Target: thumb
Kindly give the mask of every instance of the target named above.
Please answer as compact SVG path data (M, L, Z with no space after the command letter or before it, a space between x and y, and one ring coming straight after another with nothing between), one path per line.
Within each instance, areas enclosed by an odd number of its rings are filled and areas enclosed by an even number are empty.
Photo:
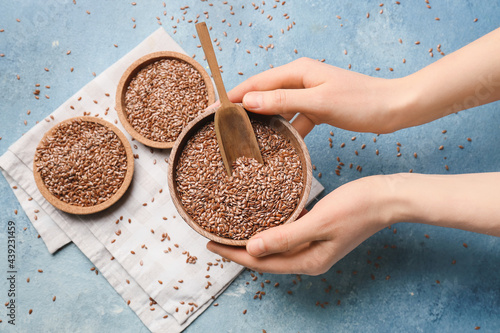
M313 91L314 87L309 89L280 89L269 91L253 91L245 94L242 101L245 108L249 111L266 114L294 114L299 112L306 113L311 106L311 101L314 101Z
M308 213L295 222L271 228L260 233L251 238L246 245L246 249L249 254L255 257L258 257L275 253L285 252L305 243L320 239L323 237L321 228L314 228L314 214Z

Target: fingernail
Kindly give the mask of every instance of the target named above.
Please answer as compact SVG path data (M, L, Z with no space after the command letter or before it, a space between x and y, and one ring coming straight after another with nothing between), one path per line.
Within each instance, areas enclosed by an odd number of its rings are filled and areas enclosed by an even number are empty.
M206 109L209 110L216 107L220 106L220 101L216 101L216 102L208 106Z
M245 107L246 108L250 110L258 110L262 108L263 102L263 93L252 92L246 94L243 99L243 103Z
M206 247L209 251L214 252L214 246L212 242L211 241L207 243L206 246Z
M258 256L264 253L265 252L264 243L262 239L260 238L256 238L258 239L249 240L249 242L247 244L247 251L250 255L254 256Z

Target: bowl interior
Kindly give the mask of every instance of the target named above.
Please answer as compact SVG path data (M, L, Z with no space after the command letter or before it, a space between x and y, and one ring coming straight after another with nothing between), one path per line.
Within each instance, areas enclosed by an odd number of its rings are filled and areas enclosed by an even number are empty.
M180 199L176 184L176 172L178 161L187 142L201 128L208 123L214 120L216 109L212 109L200 115L187 126L176 141L170 156L168 175L168 180L171 197L179 213L183 218L195 231L209 239L219 243L235 246L245 246L248 240L236 240L220 237L207 231L195 222L185 210ZM302 165L303 189L298 204L296 208L285 223L289 223L295 221L305 206L307 200L309 195L312 181L312 170L310 158L306 145L296 130L292 127L290 123L280 116L268 116L251 113L248 113L250 118L257 120L267 125L275 130L288 139L296 150L300 158Z
M51 136L54 130L60 125L66 123L70 123L76 120L81 120L100 124L113 131L118 137L124 146L127 159L127 171L122 184L116 193L105 201L97 205L84 207L70 204L60 200L49 191L45 185L40 174L37 170L35 160L33 163L33 169L35 182L39 190L45 199L55 207L60 210L70 214L85 215L95 213L103 210L111 206L121 198L128 188L131 182L134 170L134 160L132 150L130 144L125 136L117 127L106 121L95 117L76 117L65 120L59 123L46 132L44 136L40 142L44 142L45 138Z
M133 63L129 67L124 73L121 78L118 85L116 97L116 109L121 123L127 132L135 139L145 145L154 148L165 149L172 148L175 142L160 142L148 139L135 130L135 129L128 121L126 110L125 96L129 85L131 81L137 74L141 70L151 64L164 59L175 59L183 61L194 67L201 75L205 83L207 89L208 99L208 105L215 103L215 91L209 75L200 64L190 57L177 52L163 51L149 54L139 59Z

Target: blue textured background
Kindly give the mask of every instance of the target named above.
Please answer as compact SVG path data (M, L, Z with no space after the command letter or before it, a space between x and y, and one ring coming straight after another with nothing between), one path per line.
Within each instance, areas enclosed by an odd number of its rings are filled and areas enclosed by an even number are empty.
M438 44L448 54L500 26L500 1L444 0L430 2L430 10L423 1L402 1L401 5L371 1L308 1L256 2L257 11L249 1L205 2L192 0L176 1L137 1L137 5L122 1L77 0L17 1L3 0L0 6L0 53L0 101L0 155L38 120L43 119L78 90L121 57L159 27L158 21L188 53L201 62L204 54L198 46L194 24L197 14L213 27L211 37L220 39L222 51L216 51L228 89L252 75L303 56L319 59L325 58L327 63L371 75L389 78L405 76L442 57L435 51ZM316 277L265 274L253 282L249 272L244 272L217 301L220 306L208 308L186 331L191 332L293 332L438 331L442 332L473 331L477 325L485 332L500 332L500 239L462 231L400 223L373 236L338 263L326 274ZM0 176L0 304L7 300L7 271L6 225L8 220L16 221L18 231L18 310L16 328L7 324L6 310L0 310L0 331L33 332L146 332L146 328L102 276L90 271L92 264L72 243L51 256L21 209L6 181ZM426 125L380 136L373 142L375 135L354 133L323 125L316 128L305 140L327 193L344 183L367 175L414 171L422 173L456 173L498 171L500 167L500 106L499 102L452 115ZM362 165L362 173L344 167L340 177L334 174L337 156L346 164ZM266 278L272 281L263 288L266 294L261 301L252 297ZM40 100L34 100L35 83L41 83ZM401 142L401 157L396 157L396 142ZM270 44L276 46L266 51L257 46ZM335 133L331 149L328 140L332 129ZM293 20L296 24L289 32L286 28ZM429 57L428 48L434 48L434 58ZM179 8L189 6L186 13Z

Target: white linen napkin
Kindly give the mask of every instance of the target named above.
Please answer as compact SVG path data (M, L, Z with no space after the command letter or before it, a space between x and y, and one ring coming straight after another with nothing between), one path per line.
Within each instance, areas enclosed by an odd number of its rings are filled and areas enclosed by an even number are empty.
M56 209L44 199L35 184L32 167L36 148L44 133L60 121L88 112L113 123L129 136L120 124L115 109L115 93L121 75L132 62L149 53L164 50L185 53L161 27L125 56L88 84L63 104L46 119L35 126L14 144L9 149L0 159L0 168L26 213L44 241L49 251L53 253L72 240L89 259L136 313L147 327L154 332L180 332L192 322L229 284L243 270L241 266L224 260L205 249L207 240L191 229L182 219L172 203L168 189L166 173L169 150L159 150L148 148L135 141L131 141L134 154L140 155L135 161L135 172L130 188L116 204L100 213L84 216L67 214ZM314 198L324 189L314 178L309 201Z

